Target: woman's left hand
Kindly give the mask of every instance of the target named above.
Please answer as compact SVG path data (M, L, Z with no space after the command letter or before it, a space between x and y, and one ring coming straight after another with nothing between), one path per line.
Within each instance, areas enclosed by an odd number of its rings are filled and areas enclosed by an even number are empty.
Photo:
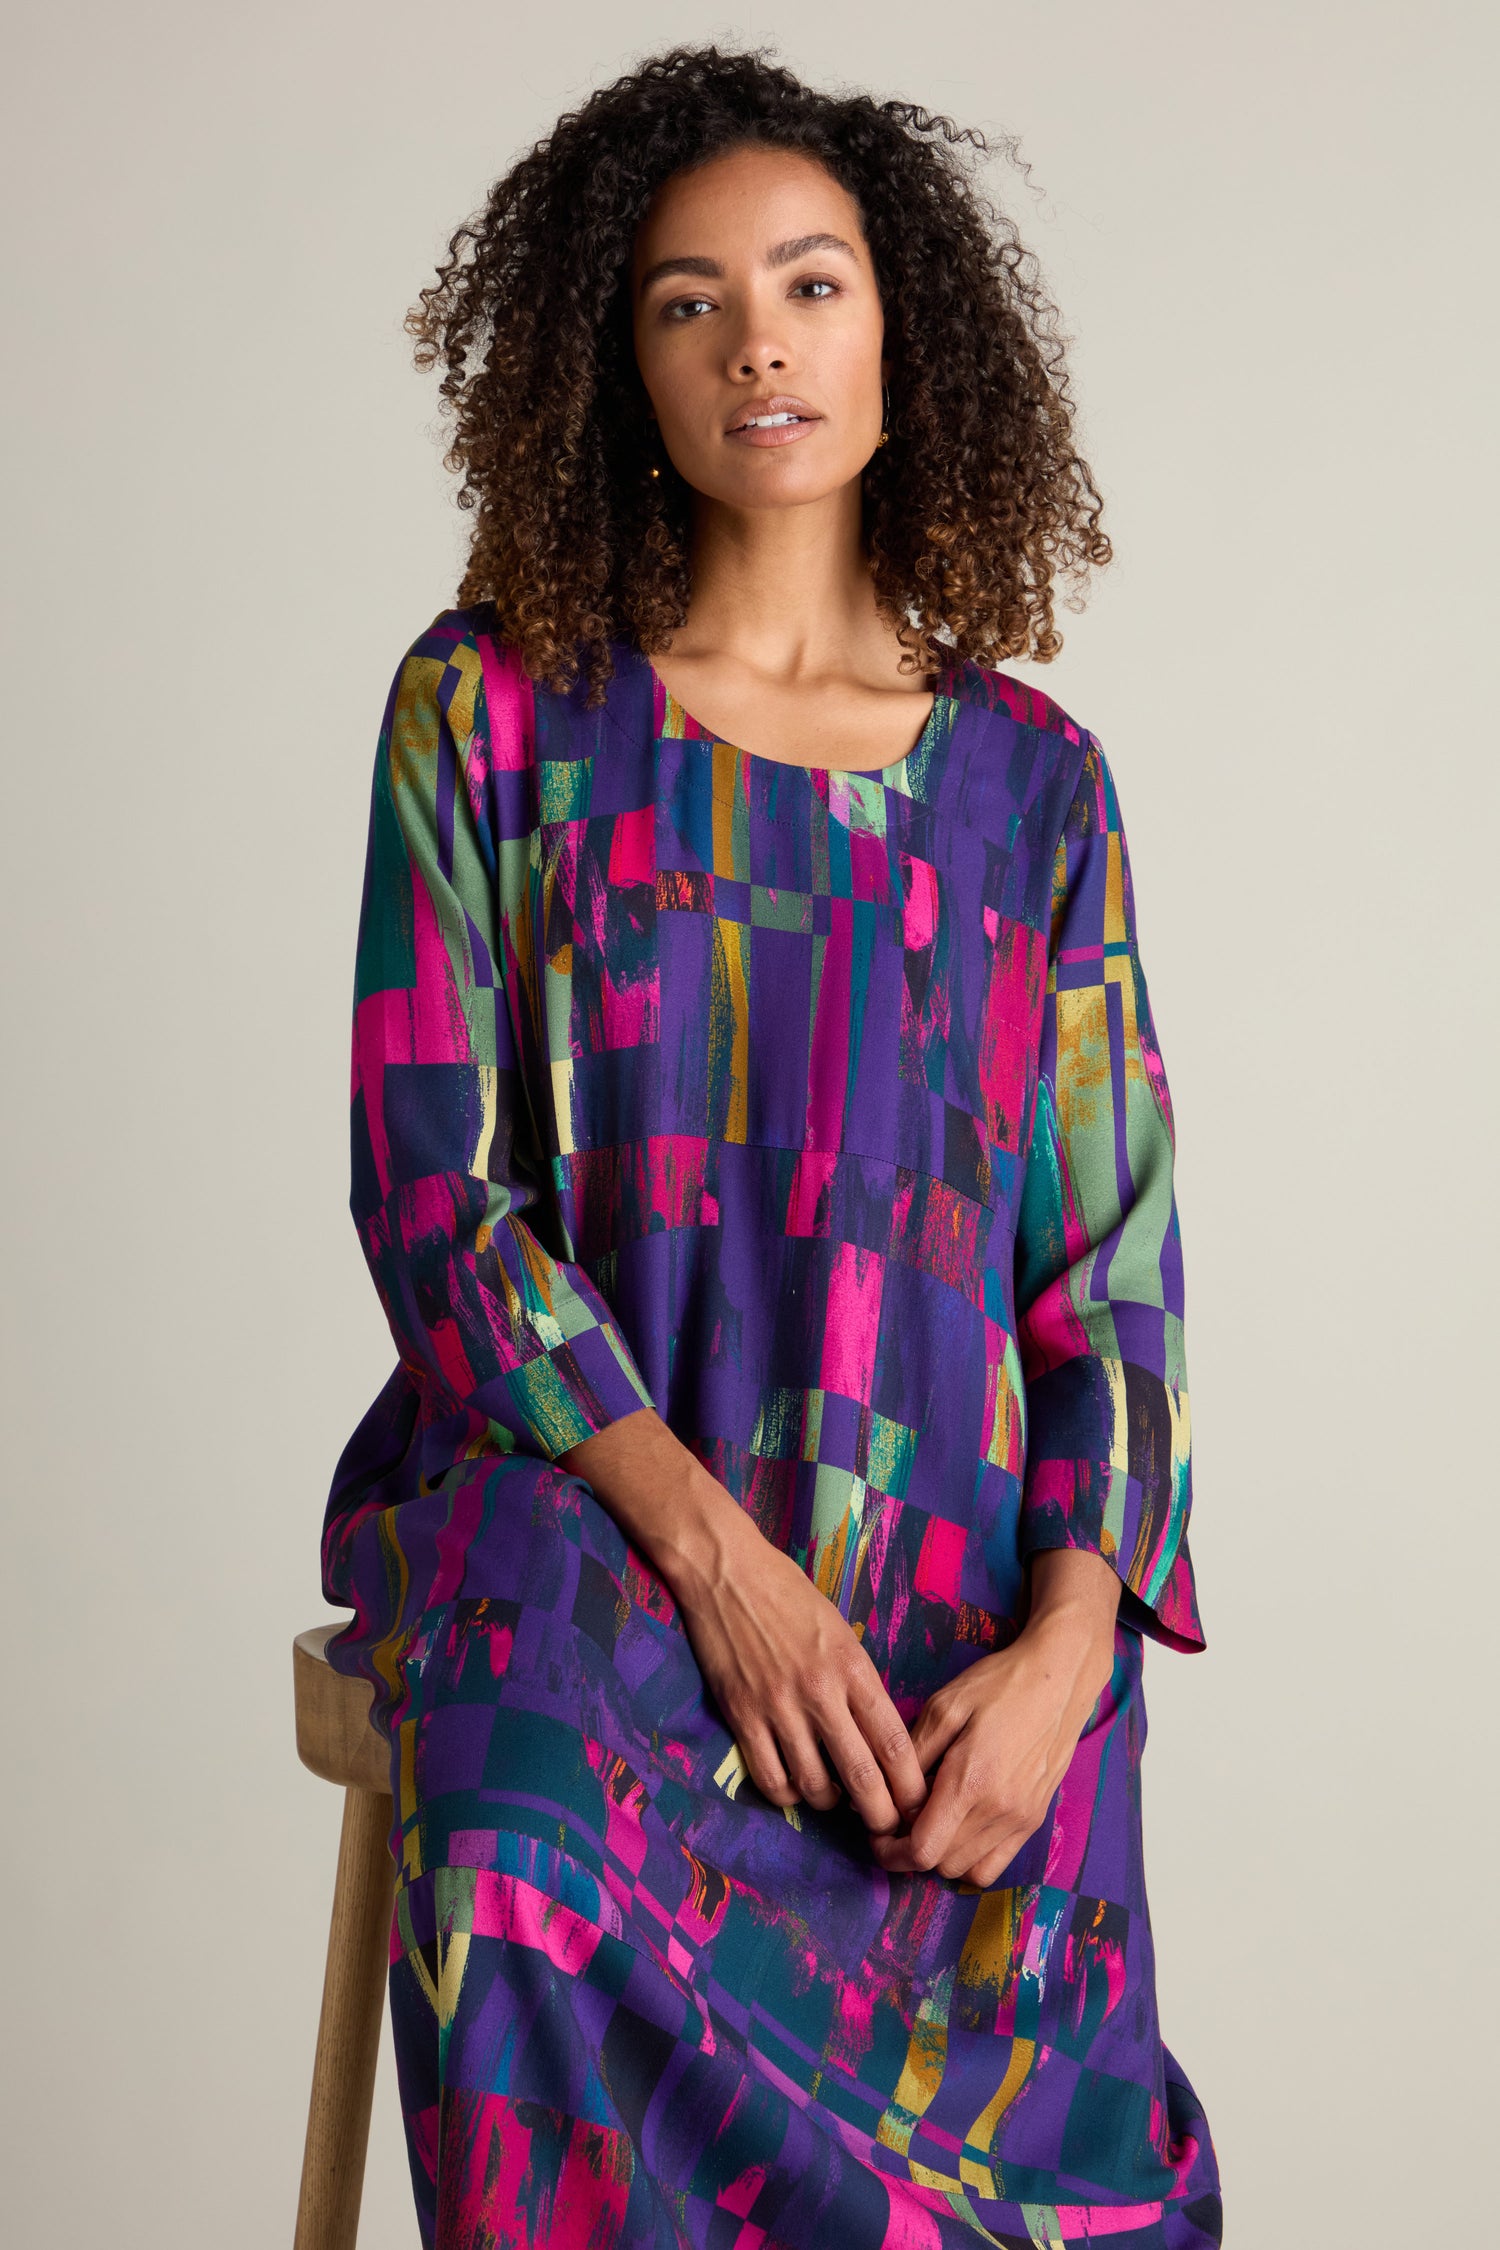
M1027 1623L1010 1647L977 1660L929 1699L909 1732L924 1773L939 1766L925 1804L907 1832L869 1836L872 1853L886 1872L931 1872L991 1885L1041 1823L1070 1762L1090 1713L1112 1674L1120 1581L1107 1561L1083 1550L1048 1550L1031 1557L1031 1605Z

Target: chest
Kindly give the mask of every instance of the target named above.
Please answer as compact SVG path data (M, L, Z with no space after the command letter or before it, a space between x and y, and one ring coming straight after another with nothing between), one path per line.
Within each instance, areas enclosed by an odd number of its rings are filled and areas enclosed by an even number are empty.
M636 1144L744 1143L804 1154L856 1154L876 1165L944 1181L958 1194L995 1207L1009 1201L1034 1102L1047 962L1049 875L1036 816L1003 763L979 764L980 738L955 708L920 770L907 763L893 779L775 766L713 739L652 736L577 753L555 728L536 767L534 823L498 855L503 972L518 1047L560 1152Z

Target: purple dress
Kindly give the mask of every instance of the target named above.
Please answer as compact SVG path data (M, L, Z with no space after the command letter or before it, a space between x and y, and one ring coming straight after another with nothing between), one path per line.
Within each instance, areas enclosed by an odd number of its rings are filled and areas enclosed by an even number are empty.
M442 613L399 665L376 754L355 986L351 1209L400 1359L338 1461L325 1522L324 1591L356 1614L329 1654L373 1683L391 1746L398 1881L390 1982L398 2071L421 2234L441 2250L960 2250L977 2242L1187 2250L1221 2239L1216 2163L1202 2109L1159 2034L1140 1830L1143 1640L1202 1646L1186 1539L1190 1484L1171 1112L1137 951L1129 867L1112 779L1096 740L1040 692L967 660L949 665L919 743L884 769L827 772L747 754L696 723L625 640L603 708L532 685L484 607ZM1106 1556L1123 1582L1114 1667L1043 1826L994 1884L883 1872L852 1809L774 1808L756 1789L702 1678L670 1592L560 1453L648 1403L851 1622L909 1724L935 1689L1018 1631L1027 1554L1070 1545Z

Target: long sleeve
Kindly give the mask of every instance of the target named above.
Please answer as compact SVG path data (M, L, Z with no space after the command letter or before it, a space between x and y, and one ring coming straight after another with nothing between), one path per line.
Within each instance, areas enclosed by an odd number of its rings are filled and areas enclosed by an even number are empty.
M504 835L494 783L496 730L516 736L515 713L486 712L486 667L472 640L435 627L417 641L398 669L385 712L373 780L354 996L350 1211L404 1367L420 1389L424 1422L468 1415L465 1451L499 1448L551 1459L653 1399L608 1305L580 1266L550 1252L543 1235L564 1243L517 1048L503 965L516 933L503 927L497 870L528 863L528 837Z
M1018 1336L1026 1397L1027 1450L1020 1533L1022 1552L1073 1546L1103 1555L1122 1579L1121 1619L1169 1645L1189 1651L1204 1646L1186 1537L1191 1498L1190 1427L1183 1347L1180 1233L1173 1184L1174 1124L1137 946L1130 867L1113 780L1096 740L1090 736L1080 776L1056 849L1038 1089L1015 1251Z

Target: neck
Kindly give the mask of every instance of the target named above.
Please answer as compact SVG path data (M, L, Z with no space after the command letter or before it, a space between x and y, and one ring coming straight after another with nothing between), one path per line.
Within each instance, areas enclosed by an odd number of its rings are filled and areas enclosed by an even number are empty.
M788 684L847 673L860 656L876 661L895 646L893 628L879 615L861 540L861 485L856 478L835 492L807 505L737 511L700 495L695 506L691 551L692 591L687 619L673 637L673 657L688 661L713 656Z

